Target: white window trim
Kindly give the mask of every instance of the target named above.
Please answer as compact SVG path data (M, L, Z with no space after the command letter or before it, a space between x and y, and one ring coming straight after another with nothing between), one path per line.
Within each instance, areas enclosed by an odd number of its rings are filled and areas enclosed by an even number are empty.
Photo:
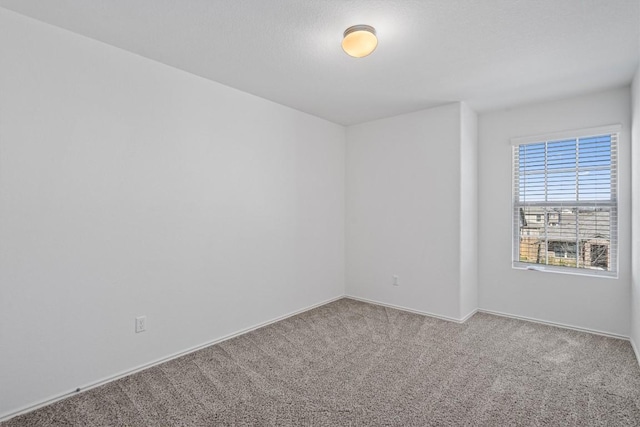
M615 271L606 271L550 265L525 263L517 261L519 254L519 240L520 236L519 227L514 223L516 199L513 186L515 182L515 168L513 163L514 157L512 152L512 174L511 181L512 189L511 212L512 222L511 226L512 232L512 269L523 270L536 272L555 273L613 279L619 279L619 256L618 252L619 246L619 181L616 181L615 193L612 197L614 201L604 202L603 205L614 205L616 213L615 229L610 230L616 241ZM610 134L617 134L617 141L619 145L622 124L612 124L603 126L571 130L528 136L514 137L509 140L512 147L529 144L567 139L574 139ZM616 166L617 180L619 179L619 162ZM516 236L518 240L518 245L516 245Z

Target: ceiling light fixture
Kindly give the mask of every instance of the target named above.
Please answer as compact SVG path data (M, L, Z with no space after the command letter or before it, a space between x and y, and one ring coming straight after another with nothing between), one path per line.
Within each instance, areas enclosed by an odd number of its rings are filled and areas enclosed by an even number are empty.
M348 28L344 31L342 46L343 50L349 55L353 57L359 58L367 56L373 52L376 48L378 43L375 29L368 25L356 25Z

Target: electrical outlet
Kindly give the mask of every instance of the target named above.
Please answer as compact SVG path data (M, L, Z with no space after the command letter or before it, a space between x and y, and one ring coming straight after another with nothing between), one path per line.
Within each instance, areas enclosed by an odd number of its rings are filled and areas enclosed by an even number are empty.
M135 332L138 333L142 332L146 330L146 316L140 316L135 318Z
M399 283L399 277L400 276L396 275L391 276L393 277L393 286L397 286L401 285Z

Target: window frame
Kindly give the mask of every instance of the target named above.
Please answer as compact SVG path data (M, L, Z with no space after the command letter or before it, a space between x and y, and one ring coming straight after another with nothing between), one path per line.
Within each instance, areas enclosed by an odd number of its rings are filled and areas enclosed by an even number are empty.
M512 147L511 158L512 173L511 181L512 189L511 212L512 232L512 269L527 270L586 276L617 279L619 272L619 173L618 150L620 138L621 124L573 130L530 136L511 138L510 142ZM611 152L612 158L610 170L612 182L611 198L606 201L591 202L575 201L558 201L558 206L571 204L576 206L595 207L602 206L610 209L611 220L609 240L610 244L609 249L611 259L610 270L606 271L593 269L520 262L520 209L529 206L535 206L536 202L519 202L519 158L515 158L520 146L532 144L547 143L570 139L576 140L595 136L611 135ZM542 202L544 206L549 207L554 202ZM550 242L545 240L547 246Z

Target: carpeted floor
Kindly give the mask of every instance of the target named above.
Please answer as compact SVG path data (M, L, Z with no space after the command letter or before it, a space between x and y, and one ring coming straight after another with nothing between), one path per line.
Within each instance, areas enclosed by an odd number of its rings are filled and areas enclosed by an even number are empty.
M640 426L640 371L629 342L479 313L462 325L347 299L343 299L89 391L6 422L2 427L70 425L79 426L162 426L275 425L370 426L501 426L524 425L549 426Z

